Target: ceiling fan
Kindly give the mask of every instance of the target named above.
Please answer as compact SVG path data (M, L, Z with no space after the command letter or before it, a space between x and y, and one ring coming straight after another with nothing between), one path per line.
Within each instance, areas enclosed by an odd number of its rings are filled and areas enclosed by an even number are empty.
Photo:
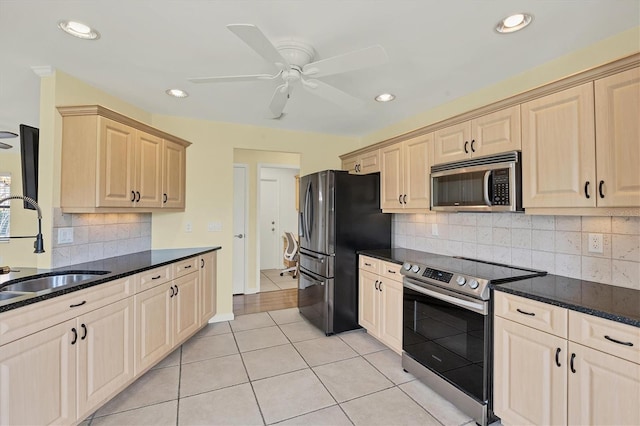
M250 24L232 24L226 26L231 31L267 61L274 64L278 71L275 75L264 74L193 78L187 79L194 83L207 83L232 82L281 79L282 83L277 87L270 102L268 116L275 119L280 118L294 86L298 82L309 92L348 109L356 109L363 106L363 101L315 78L328 76L383 64L388 60L387 54L382 46L376 45L355 51L312 62L315 56L315 50L309 44L293 40L289 40L274 44L266 37L258 27Z

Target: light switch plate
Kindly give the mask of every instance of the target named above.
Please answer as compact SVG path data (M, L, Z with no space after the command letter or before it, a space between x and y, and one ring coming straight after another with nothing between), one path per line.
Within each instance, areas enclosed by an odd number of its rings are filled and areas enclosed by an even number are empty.
M73 227L67 227L63 228L58 228L58 234L57 243L60 244L66 244L73 243L74 239L73 231Z
M218 221L214 221L216 222L208 222L208 228L207 226L208 232L221 232L222 230L222 223Z
M189 233L192 232L192 223L190 222L186 222L185 227L185 232Z

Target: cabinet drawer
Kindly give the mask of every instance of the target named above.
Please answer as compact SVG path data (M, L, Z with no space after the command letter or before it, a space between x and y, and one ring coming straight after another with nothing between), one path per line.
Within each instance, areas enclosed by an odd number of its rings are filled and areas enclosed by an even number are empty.
M388 279L399 282L402 282L402 275L400 274L401 266L397 264L383 261L381 264L381 270L380 275L385 278Z
M62 322L109 304L133 295L135 275L124 278L72 293L22 307L0 314L0 346L22 337L32 334L40 330Z
M568 310L563 308L521 297L501 292L495 292L494 305L496 315L539 330L567 339Z
M168 265L161 267L157 268L137 274L139 278L136 286L136 293L146 290L155 286L169 281L173 279L173 269L172 265Z
M371 257L365 256L360 255L359 268L373 273L378 275L381 262L380 260Z
M617 357L622 358L640 364L640 328L598 317L574 311L569 311L569 340L599 350Z
M178 262L174 263L174 279L181 277L190 273L198 271L198 257L194 257Z

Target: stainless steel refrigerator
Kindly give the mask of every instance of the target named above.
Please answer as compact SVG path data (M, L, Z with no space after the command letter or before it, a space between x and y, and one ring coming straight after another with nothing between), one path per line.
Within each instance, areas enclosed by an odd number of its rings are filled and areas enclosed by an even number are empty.
M358 328L358 250L391 248L391 215L382 213L380 207L380 174L352 175L345 171L328 170L301 177L300 183L299 256L298 306L301 314L328 335Z

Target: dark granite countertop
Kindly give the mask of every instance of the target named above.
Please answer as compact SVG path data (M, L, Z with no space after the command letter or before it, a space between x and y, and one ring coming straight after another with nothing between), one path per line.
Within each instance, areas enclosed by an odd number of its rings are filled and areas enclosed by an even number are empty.
M489 286L494 290L508 293L604 318L638 327L640 327L640 290L631 289L554 275L548 275L540 277Z
M80 282L76 285L37 294L29 293L13 299L4 300L0 297L0 313L44 300L63 295L151 269L209 252L221 249L221 247L212 247L169 249L152 250L73 265L52 269L21 268L17 267L10 274L0 275L0 287L5 284L23 281L34 275L54 275L68 271L109 271L109 273L97 276L96 278ZM4 293L0 291L0 296Z
M631 289L553 275L547 275L539 277L501 284L490 284L492 289L509 293L589 314L640 327L640 290ZM406 262L428 263L438 257L447 257L431 253L401 248L374 250L362 250L357 253L364 255L399 264Z

